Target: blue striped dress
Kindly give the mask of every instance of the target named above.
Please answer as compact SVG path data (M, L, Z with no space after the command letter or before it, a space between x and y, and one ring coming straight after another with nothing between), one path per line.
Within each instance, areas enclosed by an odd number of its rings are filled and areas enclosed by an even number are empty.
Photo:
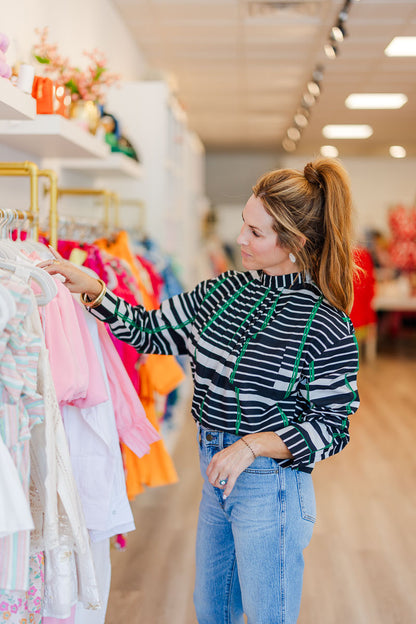
M192 416L205 427L240 435L268 431L276 432L291 451L293 459L279 460L280 465L311 473L316 462L339 452L349 441L349 416L358 409L359 401L357 389L358 350L353 327L349 317L330 304L310 278L299 273L271 276L260 271L228 271L215 278L200 283L191 292L180 294L162 302L159 310L147 311L142 306L133 306L108 291L100 305L89 310L99 319L106 322L116 337L133 345L141 353L188 354L194 383Z

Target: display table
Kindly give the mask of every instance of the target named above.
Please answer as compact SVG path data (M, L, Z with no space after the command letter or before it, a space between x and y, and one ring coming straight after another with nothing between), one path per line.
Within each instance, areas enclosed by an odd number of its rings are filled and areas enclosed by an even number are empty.
M373 307L376 312L383 312L388 313L387 317L378 323L378 334L380 334L381 325L383 325L384 329L390 336L394 337L398 335L402 327L403 316L409 317L416 316L416 295L412 293L409 278L402 276L393 281L381 282L377 285L376 294L373 300Z

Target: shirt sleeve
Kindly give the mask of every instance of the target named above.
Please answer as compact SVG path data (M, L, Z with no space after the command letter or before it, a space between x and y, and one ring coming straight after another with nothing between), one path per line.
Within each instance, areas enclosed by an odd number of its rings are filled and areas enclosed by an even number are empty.
M208 286L208 282L201 282L195 289L187 293L183 293L163 301L159 309L148 311L141 305L135 306L127 302L110 291L107 291L101 304L94 308L87 308L96 318L107 323L111 331L117 338L130 344L141 353L151 353L176 355L187 354L187 343L195 316L203 299Z
M358 349L355 337L351 334L323 352L309 367L309 375L301 380L298 389L299 399L306 407L300 418L276 432L283 440L293 455L292 468L311 471L315 463L341 451L349 441L349 416L359 408L359 399L357 387L358 357Z

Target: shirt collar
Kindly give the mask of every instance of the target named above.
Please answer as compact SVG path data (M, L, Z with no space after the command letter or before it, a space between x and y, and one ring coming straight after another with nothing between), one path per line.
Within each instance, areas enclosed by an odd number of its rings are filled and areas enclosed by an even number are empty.
M292 288L290 287L296 288L308 281L310 281L307 274L306 276L302 273L291 273L283 275L269 275L261 271L254 271L255 278L259 280L265 286L274 290L278 290Z

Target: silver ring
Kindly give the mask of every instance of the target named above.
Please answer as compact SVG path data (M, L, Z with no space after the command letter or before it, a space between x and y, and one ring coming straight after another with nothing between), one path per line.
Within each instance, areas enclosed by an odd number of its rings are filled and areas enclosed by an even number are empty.
M220 480L219 481L219 485L223 486L226 485L227 481L227 479L222 479Z

